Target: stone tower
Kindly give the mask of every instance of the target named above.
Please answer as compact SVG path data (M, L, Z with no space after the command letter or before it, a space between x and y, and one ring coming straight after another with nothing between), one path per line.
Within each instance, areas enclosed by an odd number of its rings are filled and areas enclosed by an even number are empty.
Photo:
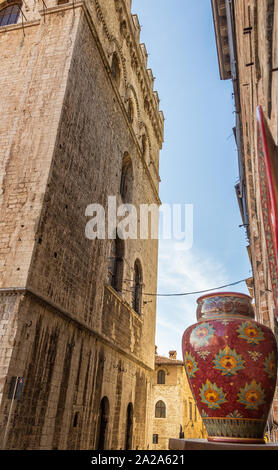
M81 0L72 3L60 0L39 0L11 1L0 1L0 51L1 63L0 86L0 207L0 336L0 416L2 449L145 449L151 432L149 404L154 357L156 301L145 303L142 291L156 292L157 272L157 240L88 239L85 235L88 205L97 203L107 208L108 196L116 196L117 203L159 204L159 152L162 146L164 117L159 108L158 94L153 90L154 80L151 70L147 68L147 52L144 44L140 44L140 26L137 16L131 14L131 0Z

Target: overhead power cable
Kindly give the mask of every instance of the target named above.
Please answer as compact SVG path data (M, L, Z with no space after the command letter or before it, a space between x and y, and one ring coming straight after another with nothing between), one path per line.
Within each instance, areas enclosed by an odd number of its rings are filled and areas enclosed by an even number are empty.
M142 295L148 296L163 297L185 296L191 295L200 294L217 290L222 289L228 287L234 286L247 281L250 278L246 278L241 280L228 284L217 287L204 290L190 292L180 293L159 293L153 294L155 293L150 293L142 292ZM128 292L134 292L131 290L123 289L123 291Z

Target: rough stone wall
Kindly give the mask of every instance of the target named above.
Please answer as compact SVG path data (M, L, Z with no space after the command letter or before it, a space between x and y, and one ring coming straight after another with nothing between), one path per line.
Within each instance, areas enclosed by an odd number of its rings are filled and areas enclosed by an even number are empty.
M142 266L144 287L150 292L156 292L157 264L157 240L126 240L125 245L123 291L121 295L107 285L112 240L89 240L85 237L86 207L92 203L102 204L106 209L108 195L115 195L120 204L121 165L124 153L128 152L132 160L134 179L133 204L137 207L142 203L159 203L158 153L163 141L163 116L158 107L159 100L152 88L153 84L151 71L147 71L147 58L144 47L139 45L140 27L137 18L130 15L129 2L106 0L92 1L58 5L51 1L44 10L39 10L37 3L27 2L24 32L19 24L0 28L1 62L6 73L0 77L2 107L0 141L4 156L1 168L1 270L3 337L0 352L1 407L0 418L2 437L6 428L11 402L8 397L12 376L23 376L25 381L21 400L15 400L6 447L13 449L83 449L96 447L100 400L104 397L108 398L110 408L106 448L125 448L127 405L134 404L133 448L145 448L147 443L151 373L154 365L155 300L143 307L141 316L130 308L134 261L138 258ZM111 61L115 51L120 59L121 79L117 85L111 73ZM128 102L131 98L136 113L132 123L128 117Z
M47 21L31 22L23 29L19 24L0 28L1 58L0 97L1 102L0 143L0 153L1 157L0 178L1 189L0 198L0 225L1 229L0 242L0 287L25 286L31 261L37 222L39 217L58 127L74 39L78 20L70 15L47 15Z
M127 151L132 158L134 177L133 203L138 207L140 203L155 203L154 194L151 188L132 134L127 125L126 119L111 82L112 78L106 71L86 17L82 16L73 56L56 144L52 167L37 234L37 244L33 254L32 266L27 285L40 294L47 293L47 297L99 331L105 319L102 314L103 289L108 273L112 240L91 241L85 238L85 227L88 220L85 216L86 207L92 203L100 203L107 209L107 197L114 194L121 203L119 194L121 178L121 169L123 154ZM134 261L139 258L142 264L144 284L148 291L155 292L156 284L157 244L156 240L126 240L125 245L124 282L123 296L130 304L131 296L130 292ZM149 339L153 337L155 321L155 301L144 309L143 339L142 352L147 363L151 365Z
M15 338L17 329L17 325L19 298L16 294L11 293L4 297L0 296L0 304L1 308L0 313L0 342L1 346L0 351L0 369L1 373L0 378L0 403L2 398L7 375L8 375L9 367L15 343Z
M158 434L158 444L154 444L151 435L150 448L154 450L168 450L169 438L180 438L180 425L185 438L200 439L206 437L206 432L202 420L196 407L195 402L191 393L187 379L185 370L183 365L176 364L162 365L156 364L153 374L152 399L152 416L153 420L152 429L152 434ZM166 418L155 418L155 404L162 399L166 406ZM160 369L165 370L165 384L157 384L157 374ZM192 420L190 414L190 406L192 411Z
M88 329L77 328L75 323L44 302L29 295L20 296L14 295L13 302L19 303L20 316L17 320L17 331L9 366L9 377L5 384L1 410L1 423L3 428L12 402L8 397L12 376L23 376L25 380L24 387L20 400L16 400L7 442L10 449L87 449L95 448L99 405L102 396L107 396L110 405L109 428L107 447L111 449L119 449L125 447L126 412L129 403L133 403L135 408L133 442L135 447L144 448L144 426L142 421L146 419L146 403L149 398L147 394L146 382L150 380L151 371L146 371L145 367L123 355L117 348L112 349ZM76 426L74 426L74 416L78 413Z
M276 2L264 0L236 0L235 4L236 36L242 128L244 162L246 175L248 211L250 235L250 251L254 277L254 293L257 308L256 312L258 320L269 326L277 333L277 323L274 317L274 307L265 240L261 210L259 177L258 173L256 115L256 106L261 105L274 141L277 146L278 136L277 132L278 86L278 75L277 68L278 60L277 33L278 8ZM278 421L278 403L277 398L274 402L274 413L276 421Z

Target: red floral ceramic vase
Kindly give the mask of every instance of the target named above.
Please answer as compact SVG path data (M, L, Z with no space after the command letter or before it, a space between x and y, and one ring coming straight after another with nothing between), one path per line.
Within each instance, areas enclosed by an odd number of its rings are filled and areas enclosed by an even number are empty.
M264 433L275 390L277 373L277 346L275 337L270 329L254 320L254 312L249 295L238 293L214 293L202 297L197 300L197 323L187 329L184 333L182 341L183 358L190 387L208 434L208 441L247 443L264 443Z

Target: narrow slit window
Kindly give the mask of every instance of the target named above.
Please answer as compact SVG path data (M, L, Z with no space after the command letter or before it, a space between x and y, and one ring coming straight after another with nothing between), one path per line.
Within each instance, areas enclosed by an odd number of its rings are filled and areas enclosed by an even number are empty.
M136 259L134 266L134 278L133 293L132 304L133 310L139 314L143 313L142 312L141 310L142 304L142 290L143 278L141 264L138 259L137 261Z

